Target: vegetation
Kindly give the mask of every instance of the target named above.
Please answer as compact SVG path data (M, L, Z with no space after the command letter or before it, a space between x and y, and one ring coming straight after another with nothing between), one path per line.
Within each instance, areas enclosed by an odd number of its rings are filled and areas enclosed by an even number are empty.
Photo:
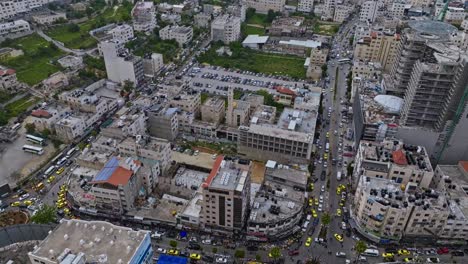
M236 259L237 258L244 258L245 256L245 251L243 250L236 250L234 255Z
M241 27L241 31L244 36L251 35L265 35L266 33L265 29L264 27L249 25L245 24L247 23L242 23Z
M17 94L7 92L5 91L1 91L0 89L0 103L4 103L12 99Z
M25 126L26 132L29 134L34 134L36 132L36 128L34 123L27 123Z
M349 71L348 75L347 76L347 95L349 100L351 99L352 85L352 71Z
M331 36L336 34L339 30L339 24L333 23L324 22L324 21L315 20L313 25L313 29L314 33L322 35L327 35Z
M322 77L325 77L329 74L327 73L328 67L326 63L321 66L322 73Z
M52 223L57 221L57 211L56 207L44 204L42 208L37 211L31 218L31 221L37 224L47 224Z
M157 34L153 34L149 36L139 36L134 40L127 43L126 46L128 48L136 55L141 56L145 55L147 53L159 53L163 54L164 63L166 63L174 60L174 59L178 53L179 49L178 43L174 40L161 40Z
M207 93L201 93L201 104L202 104L209 98L209 94Z
M46 41L36 34L31 35L13 40L7 40L0 44L3 47L10 47L23 50L24 55L11 58L0 59L0 64L6 66L10 67L16 70L18 80L26 83L30 85L34 85L61 69L60 65L55 65L53 61L61 57L64 53L57 48L54 44Z
M215 254L217 253L218 249L215 247L212 248L212 253Z
M176 248L178 244L178 242L174 240L171 240L170 242L170 246L174 248Z
M307 264L319 264L321 263L319 258L318 257L314 257L312 258L307 260L306 263Z
M354 36L351 36L349 39L349 45L352 46L354 42Z
M230 48L232 52L232 56L224 55L219 56L216 52L216 50L223 46L218 43L212 45L212 48L199 57L199 61L202 62L227 68L235 68L255 72L280 75L301 79L305 79L304 59L299 57L286 55L270 54L252 50L251 49L242 47L239 42L230 43Z
M10 103L6 105L3 110L0 110L0 125L4 125L7 124L10 118L16 117L24 112L30 107L37 103L38 99L39 98L27 96Z
M361 240L359 242L358 240L355 246L355 249L358 254L357 258L358 258L362 255L361 254L365 252L366 249L367 251L367 246L365 242Z
M353 171L353 166L351 162L347 165L347 177L350 177L352 175Z
M284 109L285 106L282 104L275 101L273 95L271 94L266 90L260 90L255 92L258 95L262 95L264 98L264 104L270 106L276 107L277 113L277 114L281 113Z
M323 214L321 218L322 224L326 226L328 226L329 225L331 221L331 217L329 213L327 212Z
M272 248L271 249L269 253L269 255L275 260L279 260L277 259L281 258L281 251L279 247L276 246Z

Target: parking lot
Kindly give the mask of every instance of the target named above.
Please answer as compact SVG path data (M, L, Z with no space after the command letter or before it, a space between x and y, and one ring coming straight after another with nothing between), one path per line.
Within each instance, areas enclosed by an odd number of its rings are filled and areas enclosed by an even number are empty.
M214 94L226 95L229 87L240 89L247 91L257 91L267 89L273 94L277 94L275 87L280 86L292 89L310 88L314 85L303 82L298 82L277 78L270 75L223 68L214 66L204 67L193 66L189 71L185 78L192 88L198 90Z

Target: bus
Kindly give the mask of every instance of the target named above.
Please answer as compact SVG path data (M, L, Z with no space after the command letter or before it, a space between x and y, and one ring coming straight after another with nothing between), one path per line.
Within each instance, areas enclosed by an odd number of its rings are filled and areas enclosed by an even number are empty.
M28 152L39 155L42 155L44 152L43 148L31 146L32 145L24 145L23 147L23 151Z
M56 166L53 165L49 167L44 173L44 178L52 174L53 172L54 170L55 172Z
M42 147L45 143L45 140L42 138L38 137L28 134L27 133L26 138L27 140L35 144L42 145Z
M339 58L338 63L342 64L351 62L351 59L347 58L342 58L344 59L340 59Z
M20 129L21 127L21 123L18 123L14 124L11 128L12 131L16 131Z
M378 250L376 249L367 249L361 254L364 256L379 257L379 255L380 255Z
M77 148L73 148L71 149L66 153L66 157L69 158L79 149Z

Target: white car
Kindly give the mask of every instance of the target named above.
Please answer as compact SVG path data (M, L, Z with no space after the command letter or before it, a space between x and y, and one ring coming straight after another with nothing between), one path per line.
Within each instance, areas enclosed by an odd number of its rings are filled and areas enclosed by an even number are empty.
M431 257L433 258L428 258L426 259L427 263L440 263L440 259L439 258Z
M325 186L322 186L321 189L322 194L325 190Z
M227 258L222 257L218 257L217 259L216 257L216 263L227 263Z
M342 222L342 224L341 228L344 230L348 229L347 228L346 223L344 222Z
M210 244L212 243L210 239L204 239L203 241L202 239L202 244L208 245L212 245Z
M323 211L322 204L319 204L318 209L319 212L322 212Z
M158 248L157 251L159 254L164 254L168 251L167 250L162 248Z
M346 253L344 252L336 252L336 257L340 257L345 258L346 257Z
M20 196L19 200L21 201L27 199L30 195L31 194L27 193L25 194L21 196Z

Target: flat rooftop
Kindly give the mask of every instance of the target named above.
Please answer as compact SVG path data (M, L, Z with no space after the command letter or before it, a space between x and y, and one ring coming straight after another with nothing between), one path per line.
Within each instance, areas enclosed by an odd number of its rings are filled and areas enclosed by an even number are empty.
M53 232L46 237L32 253L33 255L48 258L51 262L55 262L60 254L66 249L71 249L70 253L75 254L82 252L86 255L87 262L92 263L102 263L102 259L105 258L107 263L118 263L121 259L123 264L130 262L132 256L136 253L135 251L143 241L150 231L135 231L130 228L117 226L107 222L99 221L87 221L74 219L70 220L61 219L61 222Z
M309 173L305 171L294 169L287 165L278 164L272 161L268 161L266 167L265 175L273 178L273 180L281 182L288 182L302 186L306 186ZM269 165L275 163L271 166Z
M252 206L249 221L255 223L260 223L279 222L285 219L290 218L292 214L295 214L302 210L302 204L287 198L282 197L274 196L270 194L259 192L255 198Z
M174 175L174 183L176 186L188 188L194 190L198 190L198 189L204 181L205 181L209 174L201 171L192 170L182 166L177 170L175 177Z
M468 220L468 180L465 174L458 165L438 165L438 166L444 175L448 176L448 178L443 179L445 186L444 190L447 198L451 201L449 204L450 211L452 216L454 216L456 220Z
M248 176L250 167L249 164L241 164L237 161L229 160L225 160L223 155L219 155L216 159L212 169L209 175L206 180L202 185L205 188L213 188L226 190L231 191L237 191L242 192L246 183Z

